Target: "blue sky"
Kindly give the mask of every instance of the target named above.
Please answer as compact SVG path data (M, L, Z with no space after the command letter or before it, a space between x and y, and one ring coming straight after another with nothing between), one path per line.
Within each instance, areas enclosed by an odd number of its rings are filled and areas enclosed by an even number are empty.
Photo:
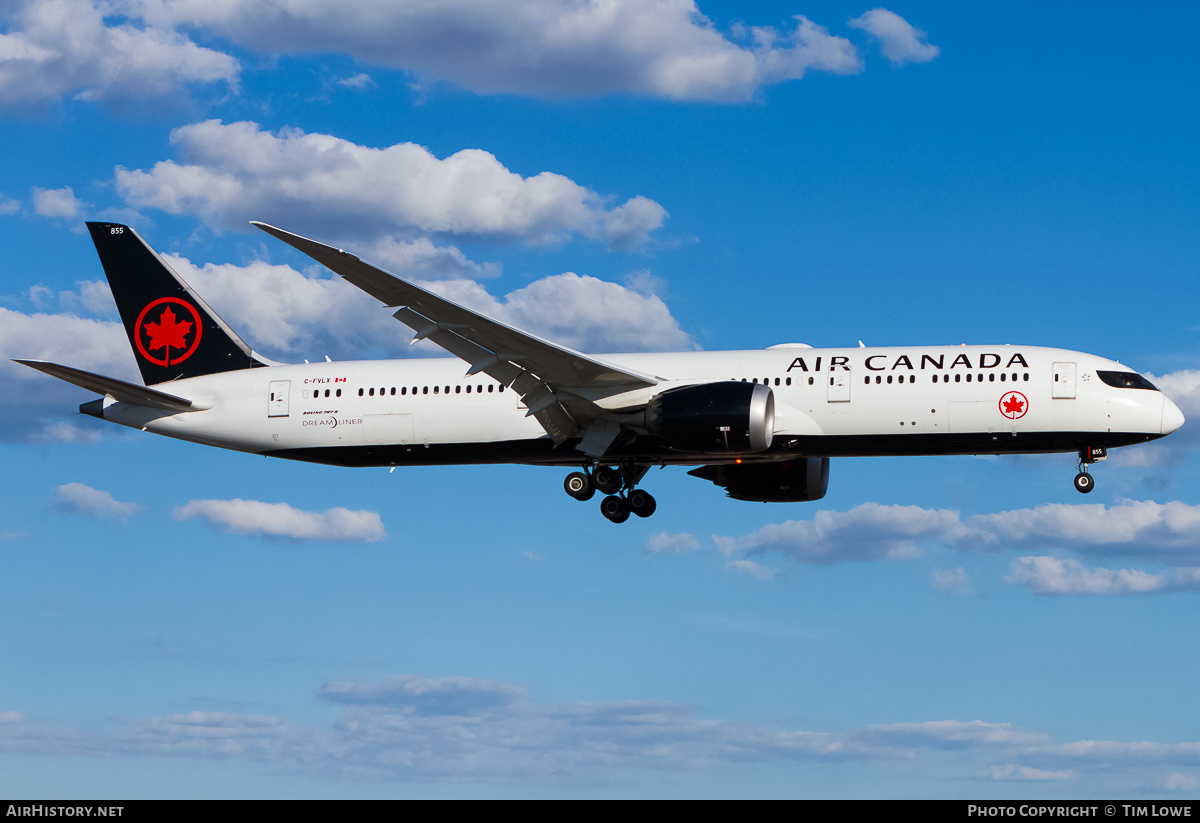
M1200 728L1195 711L1200 505L1193 424L1158 444L1113 452L1087 499L1072 490L1073 456L834 460L826 499L793 505L739 503L677 469L649 474L659 513L617 527L561 492L562 471L514 466L357 471L273 461L142 435L73 414L87 394L7 361L38 357L119 376L137 376L82 221L115 219L135 226L255 348L276 359L430 356L374 302L246 224L258 219L344 247L525 329L590 351L749 348L796 341L823 346L1014 342L1088 350L1152 375L1193 421L1200 413L1198 107L1193 7L909 4L878 9L852 4L528 0L442 4L235 0L40 0L0 10L0 221L8 249L0 260L0 452L5 456L0 505L0 793L44 797L458 797L509 796L1194 797L1200 787Z

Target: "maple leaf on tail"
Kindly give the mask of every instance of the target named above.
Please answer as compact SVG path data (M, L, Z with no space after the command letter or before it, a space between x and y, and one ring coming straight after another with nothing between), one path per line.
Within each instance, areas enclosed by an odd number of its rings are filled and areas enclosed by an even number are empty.
M185 337L191 330L194 324L190 321L178 321L171 307L167 306L160 315L158 321L154 323L148 322L143 323L143 329L151 338L147 348L152 350L168 347L164 354L164 358L169 365L170 359L170 348L182 350L187 348Z

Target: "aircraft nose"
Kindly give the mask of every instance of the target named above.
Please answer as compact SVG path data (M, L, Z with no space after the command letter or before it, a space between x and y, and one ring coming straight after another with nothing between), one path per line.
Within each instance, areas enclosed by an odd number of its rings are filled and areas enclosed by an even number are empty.
M1161 421L1161 433L1165 435L1173 433L1181 427L1185 421L1184 416L1176 404L1164 396L1163 407Z

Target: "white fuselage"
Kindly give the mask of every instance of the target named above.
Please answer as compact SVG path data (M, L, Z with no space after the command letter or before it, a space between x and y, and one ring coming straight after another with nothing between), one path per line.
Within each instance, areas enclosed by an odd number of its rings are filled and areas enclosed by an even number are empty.
M610 410L636 408L664 387L723 380L764 382L775 394L774 438L769 451L739 458L777 460L790 456L1060 452L1145 442L1173 432L1184 420L1177 407L1157 390L1110 386L1097 377L1098 371L1131 372L1118 362L1078 352L1030 346L988 346L821 349L791 346L752 351L610 354L599 359L662 380L659 386L625 396L592 399ZM235 450L341 465L383 465L511 462L580 465L587 459L568 442L556 449L515 393L484 374L464 377L465 363L454 358L314 363L246 369L177 381L157 387L198 402L207 409L176 414L105 400L103 419L172 437ZM649 437L621 446L613 458L642 463L712 463L733 458L658 449Z

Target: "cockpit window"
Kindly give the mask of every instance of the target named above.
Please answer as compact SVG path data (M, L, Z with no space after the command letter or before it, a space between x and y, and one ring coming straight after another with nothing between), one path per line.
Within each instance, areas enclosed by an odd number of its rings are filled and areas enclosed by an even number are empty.
M1097 374L1104 383L1112 387L1121 388L1143 389L1157 391L1155 386L1139 374L1132 372L1102 371L1098 369Z

